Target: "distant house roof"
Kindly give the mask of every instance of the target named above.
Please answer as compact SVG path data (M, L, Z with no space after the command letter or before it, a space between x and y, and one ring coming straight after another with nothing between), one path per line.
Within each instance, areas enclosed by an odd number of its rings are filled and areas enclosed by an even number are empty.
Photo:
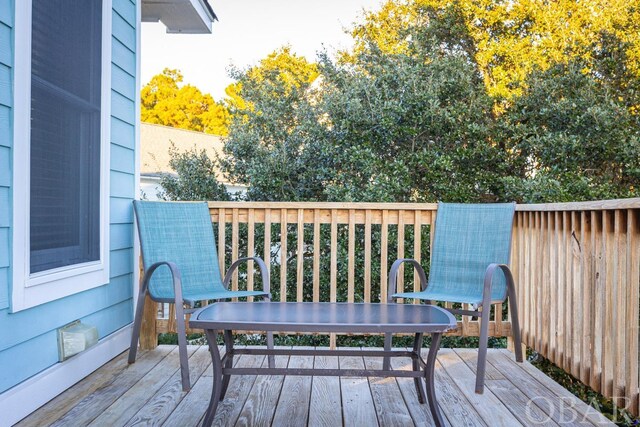
M176 173L169 165L171 158L168 152L172 142L181 153L195 148L198 152L204 150L210 158L214 159L216 154L222 154L224 145L221 137L209 134L142 122L140 127L141 161L141 175L149 177L156 176L166 173ZM216 171L216 177L221 183L230 184L223 177L220 171Z
M207 0L142 0L142 22L156 22L161 21L166 27L168 33L178 33L195 34L212 33L212 23L218 19L211 6Z

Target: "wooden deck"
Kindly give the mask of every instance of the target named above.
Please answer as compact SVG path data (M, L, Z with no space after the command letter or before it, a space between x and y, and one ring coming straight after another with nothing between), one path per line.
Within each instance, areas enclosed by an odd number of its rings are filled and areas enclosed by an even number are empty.
M141 352L135 365L127 365L126 354L122 354L20 422L19 426L115 426L136 425L195 426L200 423L211 393L212 379L209 353L207 347L189 346L192 389L188 394L181 391L177 346L161 346L154 350ZM274 376L233 376L224 401L219 406L214 425L227 426L377 426L420 426L433 425L427 406L418 403L412 379L406 378L357 378ZM613 425L598 412L577 399L567 391L527 362L520 364L515 363L512 354L505 350L489 350L485 392L482 396L474 393L476 351L465 349L441 349L436 370L436 389L445 420L450 426L490 426L573 425L590 426ZM323 357L278 357L275 362L280 366L305 367L318 366L352 368L381 367L381 359L361 357ZM264 356L243 356L235 358L236 366L255 367L266 363ZM409 359L394 358L394 369L410 369Z

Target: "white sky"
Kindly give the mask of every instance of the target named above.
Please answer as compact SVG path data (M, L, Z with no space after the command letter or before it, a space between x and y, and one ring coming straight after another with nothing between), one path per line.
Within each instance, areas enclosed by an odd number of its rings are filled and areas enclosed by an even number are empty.
M141 76L143 85L166 67L179 69L183 74L185 83L193 84L204 92L212 95L216 101L224 97L224 88L233 81L227 76L226 69L229 64L243 67L255 64L279 47L290 44L294 53L305 56L309 61L315 61L317 52L324 46L331 52L338 48L350 47L350 36L344 34L343 28L350 28L352 23L361 18L363 9L376 10L382 5L382 0L209 0L219 20L213 23L213 33L206 35L192 35L166 34L162 23L143 23L141 42Z

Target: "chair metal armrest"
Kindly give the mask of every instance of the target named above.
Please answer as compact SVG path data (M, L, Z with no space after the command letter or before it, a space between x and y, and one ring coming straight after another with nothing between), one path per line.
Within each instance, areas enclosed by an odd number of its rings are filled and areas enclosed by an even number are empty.
M406 262L411 263L417 271L421 283L421 287L424 292L427 282L426 275L424 270L421 266L419 262L414 259L403 258L405 259L398 259L392 264L389 275L387 294L387 302L393 302L393 298L392 295L396 292L397 282L397 276L401 265Z
M224 287L228 289L229 283L234 272L239 266L241 263L249 261L255 261L259 268L261 274L263 289L268 295L267 299L271 299L270 288L270 279L268 270L266 265L264 261L259 257L254 256L252 257L245 257L237 259L230 267L226 273L223 282Z
M503 271L505 278L507 282L507 289L514 286L514 282L512 274L508 266L505 264L490 263L485 272L484 280L483 295L483 299L482 306L489 306L491 302L491 292L493 277L497 269L501 269Z
M168 261L160 261L162 262L157 262L152 265L144 271L144 278L143 285L144 289L149 289L149 283L152 276L155 271L161 266L166 265L170 270L172 277L174 288L174 297L176 302L180 301L182 305L184 303L182 295L181 275L180 271L178 267L174 262Z

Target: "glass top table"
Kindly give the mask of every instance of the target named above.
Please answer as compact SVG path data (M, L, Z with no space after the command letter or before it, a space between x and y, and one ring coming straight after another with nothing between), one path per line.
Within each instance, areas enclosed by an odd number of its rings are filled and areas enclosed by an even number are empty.
M429 305L404 304L281 302L218 302L198 310L190 317L189 327L204 329L209 343L214 377L212 394L203 425L208 426L212 424L219 400L223 400L231 375L291 375L338 376L413 377L420 403L428 402L435 425L440 426L444 425L436 400L434 384L435 361L442 333L455 328L458 323L451 313L438 307ZM354 356L363 354L362 350L300 349L251 348L245 349L234 349L232 331L253 331L307 333L382 333L388 335L396 333L411 333L415 335L413 351L398 350L366 351L367 356L385 358L382 370L354 369L305 369L275 368L272 362L274 355L305 355ZM240 354L260 354L270 356L268 368L233 368L233 356ZM388 362L389 357L410 357L413 363L413 371L390 370ZM422 338L425 333L431 334L432 340L426 363L421 356ZM223 333L226 351L222 358L217 345L217 334ZM421 379L426 382L426 397L424 386Z

